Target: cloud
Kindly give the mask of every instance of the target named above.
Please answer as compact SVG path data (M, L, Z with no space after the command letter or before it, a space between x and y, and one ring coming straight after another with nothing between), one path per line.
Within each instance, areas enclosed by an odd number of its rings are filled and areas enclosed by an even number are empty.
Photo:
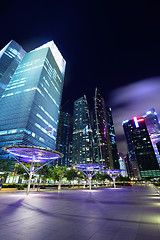
M115 133L116 131L118 150L121 152L126 153L127 151L127 145L126 145L122 123L125 120L129 120L133 118L134 116L141 117L147 111L152 108L156 110L159 120L160 112L160 77L156 77L158 78L153 78L139 81L114 90L110 95L109 101L112 108L113 119L115 127Z

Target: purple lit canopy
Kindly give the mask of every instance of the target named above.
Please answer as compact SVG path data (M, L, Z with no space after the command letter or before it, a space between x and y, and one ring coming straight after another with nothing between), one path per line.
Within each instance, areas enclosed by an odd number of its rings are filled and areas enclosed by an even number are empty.
M30 190L30 186L32 177L32 175L38 172L38 170L42 168L46 165L50 163L55 159L63 157L63 154L60 153L54 150L48 149L41 147L35 146L17 145L9 145L11 146L6 146L2 148L3 150L12 155L15 159L25 170L28 173L29 177L28 185L26 193L28 195ZM36 162L42 163L44 164L36 169L34 168ZM21 162L30 162L30 168L28 168Z
M85 174L83 175L86 175L89 179L89 188L91 191L91 180L94 175L98 172L101 171L104 166L103 165L91 164L77 164L73 166L79 170Z
M105 170L101 171L104 172L108 174L112 179L116 179L118 176L119 175L121 174L122 170L116 169L107 169L109 170Z
M13 146L9 146L3 147L3 150L14 156L15 158L18 157L20 161L25 162L39 162L44 163L48 161L56 159L60 157L64 157L62 156L64 155L54 150L47 149L42 147L32 146L19 145L15 145Z
M104 166L103 165L89 164L77 164L73 166L77 168L81 171L90 172L100 171Z

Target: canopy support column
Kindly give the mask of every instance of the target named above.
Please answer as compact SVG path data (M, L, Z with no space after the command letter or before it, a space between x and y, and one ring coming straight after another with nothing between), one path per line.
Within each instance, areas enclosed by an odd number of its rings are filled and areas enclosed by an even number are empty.
M33 162L32 161L29 175L29 179L26 193L28 195L29 194L31 181L34 169L35 162Z

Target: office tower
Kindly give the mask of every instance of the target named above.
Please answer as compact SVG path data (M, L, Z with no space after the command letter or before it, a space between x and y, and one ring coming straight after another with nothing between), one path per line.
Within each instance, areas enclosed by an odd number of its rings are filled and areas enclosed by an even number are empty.
M142 177L156 177L160 176L160 172L159 167L157 160L148 131L145 123L145 119L144 118L140 118L134 117L134 119L129 121L124 124L126 125L127 123L128 127L128 131L130 131L130 135L131 139L130 142L132 142L136 157L141 178ZM127 135L126 138L127 140Z
M32 51L26 54L20 63L8 85L0 101L0 148L6 145L11 145L20 144L38 146L53 149L55 149L56 145L57 127L58 123L59 111L61 100L65 67L65 61L53 41L51 41ZM2 153L4 158L9 157L3 151Z
M107 107L106 108L107 124L108 128L110 143L112 154L113 163L114 169L119 169L120 167L119 161L118 158L118 152L117 148L116 139L114 128L113 120L112 116L112 112L111 108Z
M136 157L135 148L133 142L131 131L130 129L131 125L130 125L128 120L126 120L122 123L124 131L127 142L128 152L128 172L130 177L136 178L140 178L139 168L138 165Z
M132 166L129 158L129 154L127 153L124 157L125 164L128 177L133 178L135 177L133 173ZM137 166L138 168L138 165Z
M95 92L94 105L94 116L93 114L94 122L93 126L94 125L93 129L94 135L94 145L95 155L94 153L95 158L95 162L107 166L105 167L109 168L113 169L113 165L112 152L110 144L110 140L109 131L107 124L106 108L105 105L104 100L100 94L97 88L96 88Z
M122 153L118 153L118 157L120 169L121 171L122 169L121 174L123 177L127 177L128 176L127 171L126 165L124 157Z
M72 141L70 141L69 146L69 166L71 167L73 165L72 162Z
M62 112L60 112L59 119L57 135L56 148L57 151L61 152L64 156L63 158L57 160L57 164L60 166L69 166L69 143L70 127L70 123L71 117L68 113Z
M0 97L1 97L3 93L11 79L16 69L26 53L20 45L13 40L12 39L0 52Z
M159 166L160 166L160 155L156 144L160 141L160 125L158 120L156 111L152 108L151 110L147 111L145 115L144 114L145 121L147 128L147 129L149 133L152 144L153 147L155 152L156 156Z
M87 101L86 96L83 96L76 101L74 102L74 106L73 125L73 129L72 148L72 164L80 164L91 163L93 162L92 153L92 135L91 122L89 110Z

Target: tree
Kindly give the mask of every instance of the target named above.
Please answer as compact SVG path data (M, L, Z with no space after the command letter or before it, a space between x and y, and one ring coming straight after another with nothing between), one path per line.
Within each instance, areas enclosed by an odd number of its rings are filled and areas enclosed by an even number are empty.
M7 160L0 160L0 171L3 172L9 172L13 170L13 166L15 165L15 161Z
M103 180L104 182L106 178L106 174L99 172L97 172L93 177L93 179L98 180L103 182Z
M56 165L53 170L52 180L53 178L53 180L57 180L58 182L58 190L61 190L61 187L62 179L65 175L67 167L59 166Z
M18 163L16 164L15 165L14 169L15 173L19 175L20 183L22 182L22 178L28 179L28 174L22 166L22 165ZM28 168L30 168L30 164L28 163L24 163L22 164Z
M77 173L78 183L78 187L80 182L81 179L85 179L86 177L83 172L78 171Z
M39 169L37 174L39 175L38 183L37 190L38 191L40 181L40 177L43 181L43 187L45 183L48 178L52 178L53 172L53 168L48 165L45 165L45 166L40 169ZM40 167L42 165L40 164L36 164L36 167Z
M77 173L75 169L71 168L67 168L65 174L65 176L70 183L71 186L71 180L74 180L77 175Z
M119 181L128 181L126 182L130 181L130 178L128 177L124 177L121 175L119 175L116 180Z
M15 165L15 161L7 160L0 160L0 172L2 172L1 176L1 180L2 178L4 183L9 173L13 171L13 166Z

